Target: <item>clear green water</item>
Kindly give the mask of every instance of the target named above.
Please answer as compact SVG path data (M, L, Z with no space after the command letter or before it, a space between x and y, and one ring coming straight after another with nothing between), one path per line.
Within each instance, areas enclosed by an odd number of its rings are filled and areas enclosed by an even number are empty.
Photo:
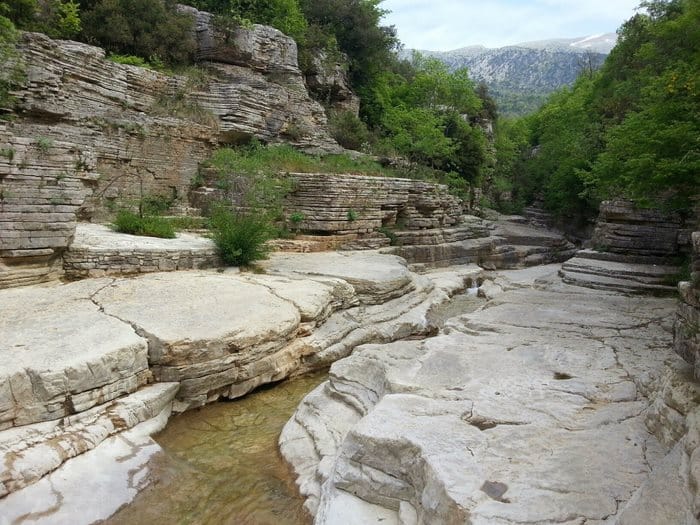
M290 470L278 452L277 440L282 428L304 396L328 376L325 371L280 383L253 393L239 400L215 404L179 415L170 421L166 429L154 437L165 452L153 459L151 474L154 482L129 505L104 523L111 525L195 524L210 525L299 525L311 523L311 519L302 509L303 499L298 495Z

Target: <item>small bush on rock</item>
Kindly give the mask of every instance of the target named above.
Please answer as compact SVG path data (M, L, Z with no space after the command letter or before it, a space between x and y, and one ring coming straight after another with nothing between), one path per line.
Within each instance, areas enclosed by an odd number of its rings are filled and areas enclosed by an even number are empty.
M274 236L274 229L266 217L255 214L235 213L223 206L219 206L214 209L211 217L210 224L213 239L224 262L230 265L239 266L245 266L256 260L264 259L268 251L265 243Z

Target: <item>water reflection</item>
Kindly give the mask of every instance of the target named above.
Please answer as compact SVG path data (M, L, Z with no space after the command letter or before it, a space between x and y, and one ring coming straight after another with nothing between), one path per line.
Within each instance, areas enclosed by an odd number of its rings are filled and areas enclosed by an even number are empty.
M111 525L198 524L207 525L300 525L312 522L302 509L303 500L298 496L291 473L278 452L277 439L282 428L304 396L326 378L327 372L321 372L281 383L254 393L240 400L212 405L183 414L170 421L166 429L155 438L165 451L152 462L151 475L155 482L133 502L104 523Z

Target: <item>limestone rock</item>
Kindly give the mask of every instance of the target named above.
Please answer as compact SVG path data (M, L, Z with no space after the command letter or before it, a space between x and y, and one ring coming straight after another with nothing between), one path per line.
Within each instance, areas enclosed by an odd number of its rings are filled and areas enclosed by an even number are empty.
M121 402L109 406L109 413L83 422L90 427L81 426L77 421L66 427L66 432L35 428L37 442L29 450L44 449L42 457L37 457L39 464L47 465L52 456L47 451L51 442L49 438L59 436L55 442L61 446L71 446L66 453L82 453L39 481L0 500L0 522L24 521L31 515L34 521L55 524L87 525L109 517L121 506L130 502L150 481L148 474L148 460L162 450L149 436L163 429L168 419L175 388L168 384L149 387ZM124 423L110 424L108 416L118 423L118 417L123 417ZM20 461L11 462L13 466L27 462L27 456ZM89 490L85 489L89 478ZM0 432L0 443L4 437ZM114 431L122 431L114 436Z
M462 212L461 201L449 194L445 186L418 180L354 175L349 175L290 173L295 189L286 199L285 209L288 214L295 212L301 213L305 218L298 226L301 231L330 233L369 232L383 226L388 227L396 226L400 229L416 230L426 228L446 227L459 223Z
M678 215L665 213L658 210L636 208L632 202L619 200L601 202L600 212L590 244L593 248L579 251L576 256L562 267L561 275L565 282L580 286L631 293L671 294L675 292L675 287L671 285L679 271L678 258L683 228L682 220Z
M442 267L467 263L476 263L487 269L515 268L563 261L569 258L574 252L573 246L559 233L527 225L525 219L519 216L507 217L495 215L493 222L466 215L456 226L426 229L418 231L395 231L397 247L387 250L407 259L415 270L433 267Z
M413 278L402 258L389 255L381 255L371 252L326 252L312 255L286 254L277 254L261 264L268 273L303 276L310 279L321 277L330 277L342 279L352 285L359 299L365 304L379 304L391 299L403 296L414 288Z
M250 27L238 27L230 31L216 26L214 15L186 5L178 5L178 11L191 15L195 21L195 32L198 46L197 55L198 60L249 67L267 72L288 72L299 73L297 57L297 47L295 41L278 30L272 27L255 24Z
M680 282L678 288L680 299L676 315L676 320L674 328L674 347L676 352L694 367L695 378L700 380L700 266L700 232L693 232L692 238L693 251L691 265L691 281Z
M349 112L355 116L359 116L360 98L351 90L347 72L347 56L334 57L322 50L313 56L309 69L305 76L307 85L314 98L326 104L332 111L341 112Z
M77 218L102 220L111 216L113 208L153 195L187 204L189 191L202 161L207 160L219 143L232 144L255 137L266 142L286 142L313 152L341 152L340 146L329 136L324 108L310 98L296 62L296 47L293 41L272 28L237 29L234 46L220 58L227 63L207 62L205 80L196 83L186 76L169 76L149 69L115 63L106 59L104 50L78 42L52 40L39 33L23 33L18 45L26 70L26 78L16 91L17 119L0 125L0 225L0 288L47 281L61 276L59 257L72 238ZM214 48L207 60L215 60L221 54Z
M593 247L597 247L600 251L618 253L669 257L678 252L678 236L682 223L681 219L678 215L664 213L658 210L637 208L629 201L616 200L603 202L600 207L600 213L591 243Z
M6 466L0 473L0 497L32 484L67 461L94 448L109 437L159 415L165 420L172 410L180 411L219 399L240 397L258 386L309 370L326 367L333 361L350 353L359 344L391 341L436 330L429 312L455 293L481 278L482 270L473 266L421 276L411 273L402 259L374 252L342 253L276 255L266 262L267 273L199 271L150 274L137 278L91 279L59 286L3 290L0 298L2 342L0 354L6 364L0 373L0 462ZM5 502L12 501L11 509L26 509L26 498L0 500L0 516Z
M166 239L120 234L103 225L81 223L76 226L75 236L63 258L63 267L67 278L102 277L108 275L124 275L155 272L211 268L222 265L215 245L211 239L188 233L179 233L175 239Z
M147 343L130 326L114 318L102 314L92 298L102 288L110 283L106 280L96 280L49 288L35 288L7 290L2 293L0 324L0 358L4 364L0 372L0 429L66 417L136 390L150 379L147 358Z
M623 505L642 486L668 449L646 430L644 414L648 403L639 391L652 382L635 379L660 373L673 356L666 351L670 340L667 317L672 308L671 300L627 297L568 286L553 283L502 293L483 309L448 322L444 334L432 339L363 346L332 366L329 380L309 395L286 426L280 439L281 451L297 472L298 484L317 523L362 523L360 516L377 516L391 523L509 523L602 522L618 518Z

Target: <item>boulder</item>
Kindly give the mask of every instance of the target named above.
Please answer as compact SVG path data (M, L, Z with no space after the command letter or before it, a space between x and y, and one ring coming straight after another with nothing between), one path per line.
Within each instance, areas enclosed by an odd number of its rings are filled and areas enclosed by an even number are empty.
M274 28L257 24L249 26L227 27L218 27L216 16L210 13L198 10L192 6L178 5L178 11L192 16L195 21L195 34L198 48L196 54L197 60L242 66L268 73L281 72L300 74L298 63L296 41Z

